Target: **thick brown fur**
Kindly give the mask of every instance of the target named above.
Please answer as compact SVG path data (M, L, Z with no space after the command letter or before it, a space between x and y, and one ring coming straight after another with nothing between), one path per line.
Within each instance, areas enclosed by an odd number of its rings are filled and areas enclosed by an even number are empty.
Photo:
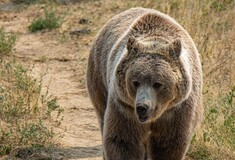
M201 102L202 86L202 74L200 61L198 52L190 36L174 19L156 10L140 8L133 8L122 13L114 17L101 29L93 43L90 53L87 74L87 85L89 94L96 111L100 125L103 140L104 156L105 160L142 160L148 157L151 160L182 160L186 153L196 127L201 122L203 111Z

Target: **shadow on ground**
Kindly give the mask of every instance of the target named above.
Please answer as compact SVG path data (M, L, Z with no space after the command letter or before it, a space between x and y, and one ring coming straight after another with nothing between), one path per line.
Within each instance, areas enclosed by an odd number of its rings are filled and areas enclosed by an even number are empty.
M56 147L50 148L44 149L46 148L40 149L26 148L18 151L13 157L7 157L9 156L2 158L5 160L12 160L16 158L18 160L59 160L76 159L100 157L102 157L103 153L102 152L102 145L96 145L98 146L84 147L70 147L66 148Z
M97 145L99 146L85 147L80 147L64 148L54 148L53 150L54 154L61 155L59 156L64 156L64 158L71 158L75 159L80 158L86 158L97 157L101 157L103 155L102 150L102 145Z

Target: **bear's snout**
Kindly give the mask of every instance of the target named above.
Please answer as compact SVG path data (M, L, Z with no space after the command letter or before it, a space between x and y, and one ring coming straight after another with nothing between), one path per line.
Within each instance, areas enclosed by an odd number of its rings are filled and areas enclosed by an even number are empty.
M146 122L151 116L154 110L155 102L155 93L154 89L148 86L140 86L137 91L136 99L135 104L135 108L138 119L141 122Z
M138 104L136 108L136 110L138 117L141 122L143 122L147 121L148 117L148 108L150 107L145 104Z

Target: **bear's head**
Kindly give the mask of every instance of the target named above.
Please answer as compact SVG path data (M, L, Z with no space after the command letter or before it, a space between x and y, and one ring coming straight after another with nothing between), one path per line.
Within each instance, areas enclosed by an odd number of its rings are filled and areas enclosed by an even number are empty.
M163 39L140 40L133 37L130 37L127 43L127 55L122 60L118 66L116 74L117 79L116 83L122 99L132 107L133 107L138 120L143 123L159 118L164 112L173 108L180 104L183 100L187 98L191 89L191 79L189 71L185 65L185 56L180 54L188 54L186 53L182 53L183 48L180 40L178 39L171 42L166 41Z

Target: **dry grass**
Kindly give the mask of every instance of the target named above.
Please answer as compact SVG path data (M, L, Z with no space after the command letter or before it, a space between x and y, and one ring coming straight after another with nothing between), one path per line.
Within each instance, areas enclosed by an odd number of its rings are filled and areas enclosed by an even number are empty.
M16 40L16 35L10 33L4 32L6 31L2 28L0 28L0 56L2 56L10 53L12 50L15 44Z
M15 60L0 60L0 127L0 156L12 153L15 150L21 149L26 147L30 147L37 148L44 147L53 144L53 138L55 135L52 127L55 125L59 125L61 120L60 114L63 110L61 108L57 103L56 98L46 92L45 95L41 93L42 78L37 79L33 79L30 75L30 69L27 69ZM51 115L53 111L57 111L58 114L54 119Z

